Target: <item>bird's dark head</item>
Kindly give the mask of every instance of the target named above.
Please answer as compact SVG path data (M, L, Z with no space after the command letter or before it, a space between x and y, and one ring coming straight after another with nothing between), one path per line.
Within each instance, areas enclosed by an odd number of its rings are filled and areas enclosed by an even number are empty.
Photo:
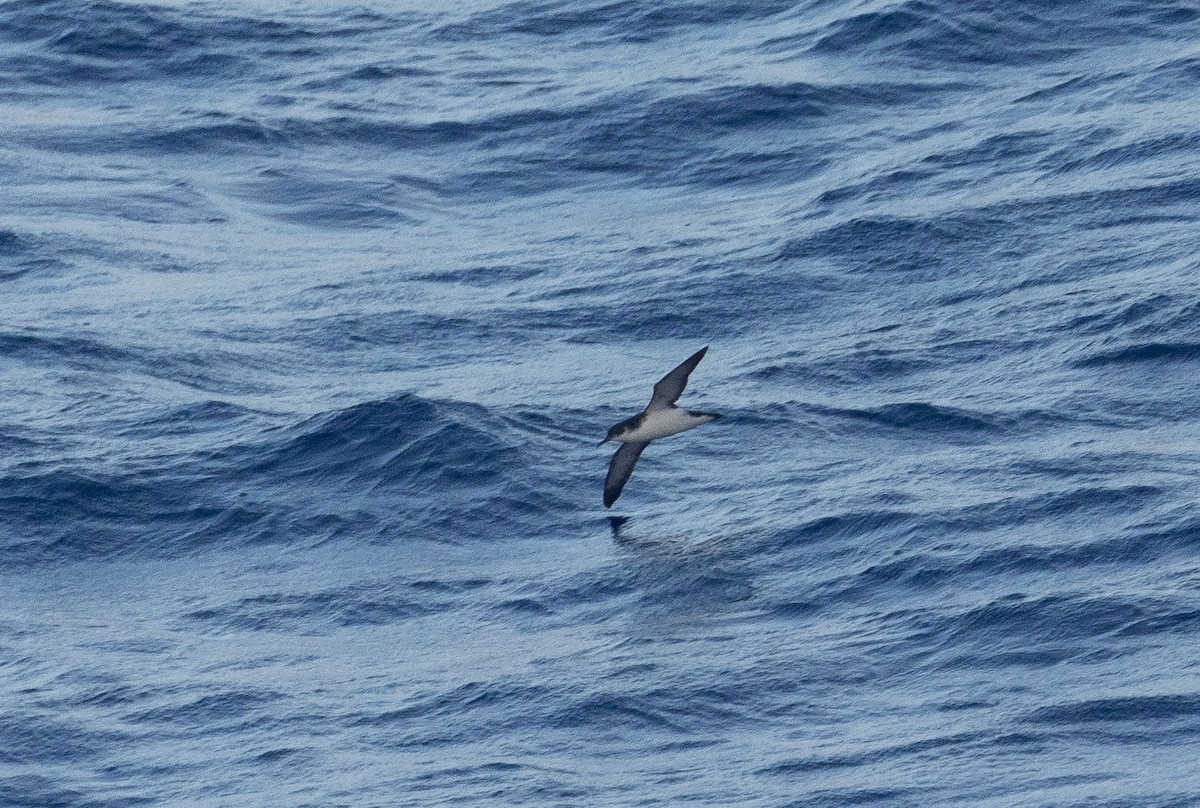
M622 425L618 424L610 428L607 433L606 437L597 445L601 446L605 443L615 440L622 430Z
M612 441L619 441L624 434L635 430L643 423L646 414L643 412L616 424L609 429L605 438L599 445Z

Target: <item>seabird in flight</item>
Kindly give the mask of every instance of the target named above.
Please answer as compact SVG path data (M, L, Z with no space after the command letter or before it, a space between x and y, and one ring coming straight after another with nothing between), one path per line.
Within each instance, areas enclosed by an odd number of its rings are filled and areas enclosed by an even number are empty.
M621 446L612 457L604 487L603 501L606 508L611 506L620 495L642 452L651 441L679 433L720 418L720 414L682 409L674 405L685 388L690 374L706 354L707 346L695 353L663 377L654 387L651 400L642 412L611 427L601 445L610 441L621 442Z

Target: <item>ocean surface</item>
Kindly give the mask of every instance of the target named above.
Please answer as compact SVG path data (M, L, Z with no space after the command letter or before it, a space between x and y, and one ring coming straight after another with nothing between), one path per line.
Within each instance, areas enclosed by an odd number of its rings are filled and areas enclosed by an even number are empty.
M1200 8L1191 2L896 0L470 0L456 3L7 1L0 18L0 806L904 806L1200 806ZM705 344L711 346L680 404L726 417L650 447L613 510L601 506L608 426L640 410L659 376Z

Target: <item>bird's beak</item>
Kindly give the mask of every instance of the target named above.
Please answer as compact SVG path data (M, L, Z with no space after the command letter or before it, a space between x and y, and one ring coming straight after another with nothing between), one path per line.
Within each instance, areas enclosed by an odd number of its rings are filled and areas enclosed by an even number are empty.
M610 440L607 437L601 441L597 445L597 446L601 446Z

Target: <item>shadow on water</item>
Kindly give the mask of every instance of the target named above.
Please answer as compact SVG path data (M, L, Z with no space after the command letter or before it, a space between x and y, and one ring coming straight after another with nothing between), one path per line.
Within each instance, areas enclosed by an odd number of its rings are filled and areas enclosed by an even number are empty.
M623 532L624 526L630 521L630 517L622 516L610 516L607 517L614 542L621 544L625 539Z
M629 584L641 592L639 604L653 612L665 611L675 615L736 609L754 597L751 574L729 551L738 545L734 536L709 537L702 541L685 534L659 534L652 530L645 532L636 528L638 520L627 516L608 516L607 519L614 543L619 548L618 561Z

